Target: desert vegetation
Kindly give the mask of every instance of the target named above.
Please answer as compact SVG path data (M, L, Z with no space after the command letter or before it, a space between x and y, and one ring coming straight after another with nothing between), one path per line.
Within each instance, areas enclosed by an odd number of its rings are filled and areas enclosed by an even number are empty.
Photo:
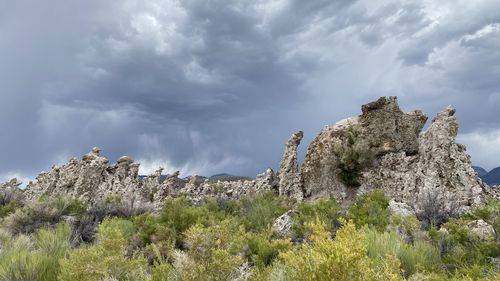
M380 280L500 280L499 259L500 204L498 200L491 200L460 218L440 216L438 220L419 221L416 216L400 217L392 215L387 209L389 201L380 190L360 196L348 210L342 211L334 198L325 198L312 202L294 202L270 193L248 196L238 200L222 200L208 199L195 206L185 197L167 199L160 211L154 212L146 206L135 206L118 196L113 196L94 206L89 206L76 199L66 198L42 198L35 202L25 203L14 195L1 192L0 280L11 281L44 280L77 281L112 280ZM468 227L469 222L480 220L494 226L494 236L482 237ZM284 234L278 235L273 227L275 219L292 209L290 229Z

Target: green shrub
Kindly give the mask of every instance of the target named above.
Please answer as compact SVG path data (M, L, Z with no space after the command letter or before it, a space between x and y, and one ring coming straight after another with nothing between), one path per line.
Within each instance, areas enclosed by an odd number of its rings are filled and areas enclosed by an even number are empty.
M366 235L362 232L356 230L354 224L348 223L337 232L335 241L330 239L330 235L325 229L324 225L319 222L309 226L313 229L310 238L310 243L306 243L296 250L286 252L280 255L284 265L289 271L289 276L293 276L293 280L402 280L399 270L399 264L397 260L392 257L387 257L383 270L377 269L375 265L368 256L367 249Z
M146 262L143 258L139 258L133 257L129 258L125 257L127 242L131 236L134 228L132 222L126 220L115 218L111 218L103 221L98 230L97 244L92 246L85 246L70 252L68 256L60 261L61 267L61 273L58 280L63 281L86 281L111 280L146 280L146 271L147 267Z
M51 206L61 211L63 215L74 216L81 216L85 214L87 210L88 206L87 204L76 198L67 198L59 197L49 202L49 206Z
M500 273L498 268L487 267L478 265L471 266L465 266L457 270L452 276L452 280L468 280L481 281L500 280Z
M187 259L187 263L174 269L176 272L170 274L179 278L175 280L191 281L206 280L228 281L236 280L239 275L238 269L242 264L242 258L239 256L230 254L227 250L219 249L212 249L208 259L195 261Z
M417 272L441 272L443 269L443 265L439 249L429 243L425 241L415 241L414 245L402 243L397 256L401 262L401 266L406 276L409 276Z
M295 237L299 237L303 238L307 235L306 231L307 229L306 224L315 222L317 219L324 223L327 231L333 231L334 227L338 224L338 220L340 212L340 209L335 199L333 197L328 199L320 199L317 201L312 203L306 202L301 202L298 204L296 209L297 211L293 218L293 222L292 229Z
M6 217L4 226L13 234L17 234L21 233L28 234L32 233L41 228L46 227L52 227L61 222L64 216L83 216L87 208L87 205L77 199L60 197L50 199L46 197L42 197L39 201L31 203L18 210Z
M338 160L338 179L348 187L357 187L360 185L359 178L363 169L370 166L374 158L374 154L370 149L368 143L359 138L359 133L355 130L350 129L347 133L347 137L345 141L339 144L333 145L333 152Z
M42 229L35 234L31 242L28 237L22 235L2 241L0 256L0 280L5 281L24 281L28 280L47 281L57 280L57 277L60 271L59 260L64 257L70 247L71 228L67 224L63 224L53 229Z
M238 230L235 225L232 225L230 221L225 221L220 224L208 227L203 226L198 224L191 227L185 232L185 243L187 248L187 252L193 260L200 260L209 259L213 249L218 248L228 250L232 248L233 238L238 235ZM239 248L234 250L238 252Z
M24 196L21 190L17 188L0 188L0 218L2 218L13 212L18 208L22 207L24 204Z
M270 232L269 233L264 232L260 233L246 233L246 239L247 247L246 256L252 265L256 266L262 269L270 265L276 260L280 253L290 250L292 245L290 240L284 239L272 239Z
M19 208L19 203L15 202L16 201L12 201L8 203L7 203L4 205L0 205L0 218L3 218L10 214L15 212L15 210Z
M174 242L177 247L182 248L184 238L183 233L192 226L198 224L207 226L215 222L220 221L224 219L224 214L212 203L203 204L197 207L191 205L187 198L182 197L175 199L168 198L165 202L163 207L159 215L145 214L140 215L133 218L134 223L138 231L137 231L135 244L143 246L153 243L165 242L169 241Z
M351 207L349 211L348 217L359 227L366 225L377 229L382 231L386 228L389 223L390 219L390 214L387 208L389 204L389 201L382 191L376 190L358 197L355 202Z
M490 224L494 227L497 238L500 233L500 199L491 198L485 202L483 206L473 209L470 213L465 216L466 219L473 220L477 220L481 219Z
M437 273L443 273L443 264L441 258L439 249L427 242L422 240L415 241L413 244L406 244L395 232L379 232L373 229L367 230L367 245L368 255L378 261L382 260L388 255L396 257L400 260L403 271L407 277L418 272Z
M178 276L180 280L235 280L238 276L238 268L242 265L243 261L241 254L243 246L242 235L233 221L226 220L217 225L206 227L198 224L191 227L185 233L185 241L187 248L186 255L177 253L174 263L173 271L169 272L169 275Z
M48 204L40 202L35 202L21 209L17 209L16 211L5 218L4 227L13 235L24 233L22 234L30 234L43 227L52 227L61 221L63 214L60 210L50 206Z
M251 231L259 232L265 229L269 229L278 217L288 210L288 207L283 198L275 196L273 193L266 193L264 194L259 194L254 197L247 197L242 199L242 214L241 214L243 222L247 229Z
M467 221L463 220L452 220L442 226L446 228L447 233L442 233L439 240L433 239L442 247L444 256L444 261L448 270L453 273L461 268L472 268L478 266L486 270L493 266L490 262L492 258L496 258L500 257L500 244L495 241L483 241L476 235L467 228Z
M391 221L391 226L399 233L404 236L405 242L412 243L418 238L425 236L425 232L421 230L421 224L415 215L405 216L406 217L396 216L393 215L390 219Z
M153 268L151 268L151 280L154 281L161 281L176 280L175 272L173 267L160 251L161 250L153 245L152 246L155 257L154 261Z
M370 228L367 232L367 252L370 257L374 259L384 259L387 255L398 256L401 247L404 243L400 238L397 233L393 232L380 232Z

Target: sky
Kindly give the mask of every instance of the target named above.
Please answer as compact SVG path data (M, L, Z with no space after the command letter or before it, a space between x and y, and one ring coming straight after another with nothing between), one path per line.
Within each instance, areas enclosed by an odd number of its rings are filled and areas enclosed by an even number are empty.
M0 0L0 181L13 177L26 181L55 164L62 165L72 157L80 157L98 145L112 164L120 156L127 155L142 163L141 173L146 174L162 166L167 174L180 169L182 175L228 173L251 176L279 165L285 143L292 133L302 129L306 133L299 152L302 158L309 143L323 126L360 114L360 106L381 96L398 96L403 111L422 109L430 118L450 104L456 107L460 126L458 141L466 145L474 163L490 170L500 164L500 0L411 1L373 0L239 0L162 0L86 1L56 0L44 1Z

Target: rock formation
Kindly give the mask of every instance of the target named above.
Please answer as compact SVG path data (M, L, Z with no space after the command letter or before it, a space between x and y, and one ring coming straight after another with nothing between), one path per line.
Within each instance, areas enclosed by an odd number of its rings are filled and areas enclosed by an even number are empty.
M303 137L303 131L298 132L293 134L285 145L285 149L282 161L280 166L279 173L279 195L283 196L284 195L293 197L299 200L303 198L303 193L301 189L300 180L299 166L297 156L297 150L300 143Z
M44 195L77 197L91 203L101 200L110 194L120 193L125 199L139 203L153 202L158 208L167 197L186 196L196 203L207 197L222 199L235 199L245 195L263 192L274 192L282 196L289 196L299 200L311 200L323 196L333 196L347 207L358 195L380 188L391 198L391 210L402 215L417 213L425 206L421 203L431 196L449 211L463 212L480 203L487 194L495 192L483 184L472 167L464 146L455 142L458 130L458 125L453 107L448 107L434 118L428 130L420 133L428 117L420 111L402 112L398 105L396 97L383 98L362 106L362 115L343 120L332 126L326 126L310 144L303 165L298 167L297 149L303 137L303 132L294 133L286 144L278 175L271 169L251 180L223 181L212 181L206 178L195 176L188 180L180 179L178 172L170 175L165 181L161 181L161 169L149 176L144 177L138 176L139 164L128 157L122 157L113 165L108 165L108 160L100 155L100 149L95 148L80 160L72 159L62 167L55 166L48 172L41 173L34 182L29 183L24 193L29 201Z
M494 241L495 239L495 230L493 226L485 222L485 221L481 219L479 220L475 220L468 223L467 226L471 231L473 233L477 235L480 239Z
M309 147L304 164L301 169L301 175L306 197L331 196L343 202L353 200L356 195L362 194L374 189L381 189L395 201L407 204L417 213L420 207L419 202L430 193L436 195L447 208L458 208L457 212L463 212L471 206L479 204L486 192L486 188L472 168L470 160L464 146L454 142L458 131L458 124L454 116L455 110L449 107L438 114L427 131L420 134L427 118L421 111L404 113L400 110L395 97L381 99L362 107L362 115L344 120L331 127L324 128ZM359 165L359 186L348 186L339 176L343 171L339 168L346 157ZM350 150L339 150L347 155L339 155L335 148L339 146L343 147L350 146Z
M9 181L4 183L0 183L0 189L15 189L19 188L19 186L23 183L17 182L19 181L15 178L10 180Z
M151 175L144 177L138 176L139 164L129 157L125 156L119 158L116 164L108 165L108 160L100 155L100 148L95 148L90 152L83 156L82 160L72 159L62 167L54 166L50 172L43 172L37 176L36 181L30 182L24 192L26 200L35 200L45 195L52 196L76 197L86 202L93 204L105 199L109 196L118 194L126 201L130 201L140 204L152 203L155 207L160 208L167 197L177 197L183 195L187 196L193 203L197 203L208 197L214 197L220 199L237 199L244 195L263 192L277 192L279 181L271 168L264 173L259 175L253 180L223 181L210 181L206 178L194 176L189 180L180 179L178 171L171 174L162 182L161 178L163 169L159 169ZM15 179L1 186L15 186L19 185Z

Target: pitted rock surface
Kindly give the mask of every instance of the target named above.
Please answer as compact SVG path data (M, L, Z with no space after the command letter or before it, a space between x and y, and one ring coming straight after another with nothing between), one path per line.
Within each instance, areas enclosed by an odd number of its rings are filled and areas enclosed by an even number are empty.
M160 208L167 197L174 197L185 195L194 203L200 202L207 197L213 197L221 199L237 199L245 195L267 192L273 192L277 193L279 181L272 169L268 169L265 173L258 175L255 180L223 181L211 182L202 177L194 176L189 180L180 179L178 171L170 175L162 183L161 178L163 169L159 169L151 175L143 177L138 176L139 164L129 157L125 156L119 158L116 164L108 165L108 160L100 155L100 149L94 148L91 152L83 156L82 160L72 159L65 165L61 167L54 166L49 172L42 172L34 182L30 182L24 192L27 200L35 200L45 195L52 196L75 197L92 204L104 200L107 196L119 194L126 201L136 204L153 204L156 208ZM18 180L13 180L7 183L1 186L14 185Z
M293 134L285 145L285 149L282 161L281 160L280 169L278 175L280 180L279 181L279 195L284 195L293 197L300 200L303 198L303 193L301 189L299 166L297 156L297 150L300 143L303 137L303 131L298 132Z
M363 115L344 120L331 127L325 127L310 145L301 172L303 187L305 197L332 196L343 202L352 200L358 195L377 189L383 190L389 197L409 206L412 211L418 212L420 199L430 192L438 192L447 208L458 208L457 212L464 212L472 206L478 205L490 190L477 176L472 167L464 146L455 142L459 124L454 116L455 110L450 106L435 117L427 131L420 134L427 117L419 111L404 113L400 110L395 97L381 99L362 107ZM357 132L357 139L368 147L375 156L371 164L364 168L360 178L361 186L356 188L348 187L338 179L338 171L339 160L333 151L333 145L344 143L348 132L353 130Z

